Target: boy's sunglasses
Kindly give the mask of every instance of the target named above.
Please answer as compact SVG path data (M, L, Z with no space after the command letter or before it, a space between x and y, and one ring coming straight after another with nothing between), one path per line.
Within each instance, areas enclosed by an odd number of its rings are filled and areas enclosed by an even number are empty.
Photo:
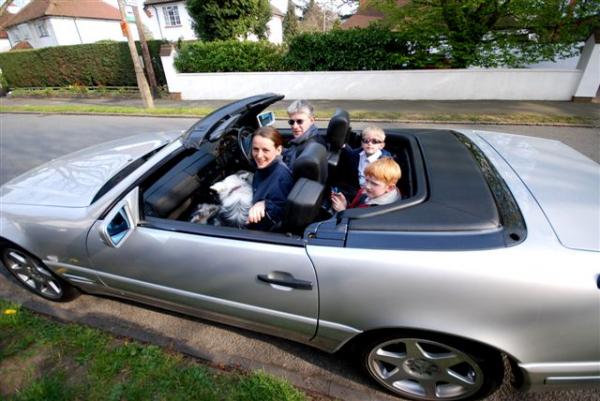
M295 125L293 124L295 123L299 125L302 125L304 121L303 119L299 119L293 120L295 119L289 119L288 122L289 125L291 126Z
M362 139L361 142L365 144L380 144L384 142L384 141L376 139Z

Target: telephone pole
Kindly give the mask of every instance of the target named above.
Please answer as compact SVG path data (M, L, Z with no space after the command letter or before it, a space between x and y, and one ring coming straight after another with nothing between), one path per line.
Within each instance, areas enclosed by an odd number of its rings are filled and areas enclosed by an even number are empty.
M154 108L154 102L147 82L141 66L134 39L127 23L124 0L118 0L119 9L121 14L121 27L124 33L127 37L136 76L137 84L146 108ZM137 1L133 1L135 7L137 5ZM132 0L127 1L132 2Z
M149 50L145 36L139 12L139 6L132 6L140 41L144 63L153 97L156 97L158 94L158 85L156 79Z

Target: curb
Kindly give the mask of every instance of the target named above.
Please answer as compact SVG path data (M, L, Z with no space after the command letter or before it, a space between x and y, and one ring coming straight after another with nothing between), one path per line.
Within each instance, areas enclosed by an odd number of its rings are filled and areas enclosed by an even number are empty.
M531 126L554 127L591 128L600 128L600 122L596 124L589 124L577 123L573 124L565 123L524 122L488 121L454 120L443 121L437 120L422 120L400 119L383 119L357 118L352 121L357 122L395 123L408 124L429 124L442 125L446 124L455 125L493 125L500 126L504 125L511 126ZM194 118L199 119L205 117L196 115L147 114L141 113L97 113L75 112L58 112L36 111L5 111L0 109L0 114L31 114L54 115L80 115L103 116L132 117L159 118ZM317 117L316 121L329 121L328 118Z

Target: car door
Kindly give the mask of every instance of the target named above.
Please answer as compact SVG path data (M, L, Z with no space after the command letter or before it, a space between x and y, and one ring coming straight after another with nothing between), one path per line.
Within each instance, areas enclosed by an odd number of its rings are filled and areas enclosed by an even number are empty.
M236 325L300 340L307 340L314 336L317 324L318 302L318 290L315 272L301 239L291 239L283 235L195 224L155 218L139 221L139 197L137 187L112 208L103 220L97 221L89 234L87 243L91 262L99 279L107 286L124 296L163 307Z

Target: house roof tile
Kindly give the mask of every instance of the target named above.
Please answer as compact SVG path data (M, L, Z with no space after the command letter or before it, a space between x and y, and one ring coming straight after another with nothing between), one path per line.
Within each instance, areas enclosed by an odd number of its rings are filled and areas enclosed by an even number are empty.
M8 34L5 29L5 27L10 19L14 16L13 14L6 12L4 12L0 17L0 39L8 39Z
M6 23L5 27L9 27L40 18L50 16L72 17L83 18L113 20L119 20L121 19L119 10L101 0L34 0L16 14Z
M14 17L14 14L8 13L10 12L6 12L0 16L0 30L3 30L6 26L9 21Z
M366 28L371 22L379 20L383 18L384 14L380 11L374 8L368 6L368 3L364 1L361 1L357 13L353 15L342 23L342 29L359 28ZM408 4L410 0L396 0L397 7L402 7Z
M342 29L361 28L366 28L371 22L376 21L382 18L379 16L374 16L355 14L342 23Z

